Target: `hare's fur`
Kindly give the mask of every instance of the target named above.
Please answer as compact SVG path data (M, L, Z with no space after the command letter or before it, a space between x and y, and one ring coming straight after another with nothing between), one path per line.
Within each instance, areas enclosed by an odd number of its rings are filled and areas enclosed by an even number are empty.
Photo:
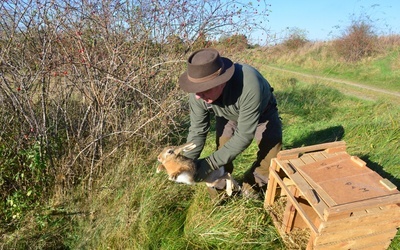
M161 164L157 167L157 173L161 172L162 170L166 171L168 175L170 180L181 183L190 184L190 185L195 183L194 179L194 175L196 171L195 164L193 160L186 157L179 153L184 152L194 149L196 145L192 143L188 143L183 145L175 147L173 146L165 147L162 151L158 156L158 160ZM219 169L215 170L204 180L208 187L212 187L218 189L222 189L226 188L228 194L231 196L232 190L236 190L240 189L238 183L233 179L229 173L225 173L224 167L220 167Z
M157 167L157 173L161 172L162 170L166 171L168 175L170 180L182 183L190 184L194 184L195 164L193 160L186 157L180 154L180 153L184 151L188 151L194 148L196 144L191 143L185 144L181 146L175 147L171 146L169 147L165 147L162 151L158 156L158 160L161 164Z

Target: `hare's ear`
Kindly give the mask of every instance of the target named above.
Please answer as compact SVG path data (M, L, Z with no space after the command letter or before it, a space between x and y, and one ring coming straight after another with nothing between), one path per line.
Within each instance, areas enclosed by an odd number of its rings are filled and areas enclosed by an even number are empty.
M190 142L191 143L187 143L180 146L175 149L175 154L178 154L182 152L187 152L195 148L197 146L194 143Z
M157 168L156 174L157 173L158 173L162 171L163 170L165 170L165 166L161 164L159 164Z
M196 149L196 145L193 143L187 143L189 144L184 144L187 145L183 148L183 152L186 152L194 149L195 147Z

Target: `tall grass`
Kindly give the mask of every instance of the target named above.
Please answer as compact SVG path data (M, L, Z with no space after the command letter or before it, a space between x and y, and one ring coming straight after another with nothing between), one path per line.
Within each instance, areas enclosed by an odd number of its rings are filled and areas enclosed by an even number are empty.
M152 138L160 138L159 141L150 140L145 136L140 136L143 140L128 140L110 157L103 160L101 178L94 180L92 189L89 193L86 186L78 186L69 193L55 196L39 208L28 213L20 224L22 228L12 231L4 231L0 228L0 249L230 249L286 249L285 242L278 234L260 200L247 200L236 197L220 202L211 200L204 185L187 186L170 182L165 175L155 173L157 149L164 146L160 141L179 143L184 140L185 135L183 131L188 124L185 98L176 88L170 94L180 94L178 99L170 96L162 102L160 109L168 113L165 120L156 120L171 134L155 134L146 130L146 134L152 134ZM309 72L353 80L364 80L368 83L379 82L381 87L398 91L399 57L398 44L389 39L394 44L393 48L375 57L366 58L356 63L340 62L333 53L329 43L321 44L306 44L294 51L264 50L247 50L230 57L236 61L247 62L256 66L267 78L274 88L283 124L284 149L340 140L346 141L348 152L363 159L368 166L400 187L400 119L400 107L388 98L374 101L349 96L317 79L310 81L292 75L272 70L264 65L270 63ZM254 159L257 147L254 143L235 160L234 178L241 178ZM214 133L210 133L203 155L207 155L215 149ZM389 249L400 249L400 238L398 234ZM167 125L174 120L174 126Z
M110 167L102 179L98 181L91 197L86 197L78 188L65 203L57 205L56 210L64 216L56 215L54 211L46 216L59 216L63 221L45 225L41 231L38 222L27 221L32 230L26 233L24 238L14 234L3 238L3 247L39 249L53 246L56 241L60 249L286 249L284 242L280 237L262 205L262 201L242 199L236 196L223 203L211 200L204 185L187 186L170 182L164 174L156 174L156 152L129 149L119 153L119 159L106 164ZM373 102L352 98L326 86L291 80L274 73L264 71L274 86L284 127L284 148L290 148L338 140L346 140L349 154L360 156L373 169L399 187L400 162L399 147L400 129L398 117L399 107L383 101ZM239 177L251 163L257 148L253 145L235 160L235 177ZM213 139L214 134L210 134L205 151L206 155L214 150ZM399 235L392 244L390 249L398 249L400 245ZM42 239L37 243L31 243L32 238Z

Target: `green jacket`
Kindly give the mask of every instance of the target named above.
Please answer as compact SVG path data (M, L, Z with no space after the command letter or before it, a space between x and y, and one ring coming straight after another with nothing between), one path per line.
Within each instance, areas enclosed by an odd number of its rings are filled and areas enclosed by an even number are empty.
M251 144L258 124L267 120L268 115L277 111L276 102L272 92L273 90L267 80L255 69L248 65L235 63L235 72L232 78L227 83L220 97L210 105L206 104L203 99L196 99L194 92L189 95L190 115L190 126L187 141L195 143L197 147L190 151L185 153L186 156L194 159L199 157L204 146L207 134L210 128L210 106L216 116L224 117L225 119L232 120L237 122L237 128L233 136L223 147L216 151L208 157L213 168L220 167L233 160Z

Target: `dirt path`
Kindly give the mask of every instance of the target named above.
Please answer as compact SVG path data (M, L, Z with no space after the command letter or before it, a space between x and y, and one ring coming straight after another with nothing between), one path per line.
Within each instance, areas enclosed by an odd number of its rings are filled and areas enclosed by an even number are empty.
M400 93L395 91L391 91L370 86L359 83L333 78L318 76L310 74L302 73L277 67L267 65L263 65L273 70L276 70L296 75L300 76L304 78L321 80L325 82L329 82L333 83L335 88L337 88L346 94L353 95L360 98L370 100L376 100L380 98L384 98L388 97L394 101L395 103L400 104Z

